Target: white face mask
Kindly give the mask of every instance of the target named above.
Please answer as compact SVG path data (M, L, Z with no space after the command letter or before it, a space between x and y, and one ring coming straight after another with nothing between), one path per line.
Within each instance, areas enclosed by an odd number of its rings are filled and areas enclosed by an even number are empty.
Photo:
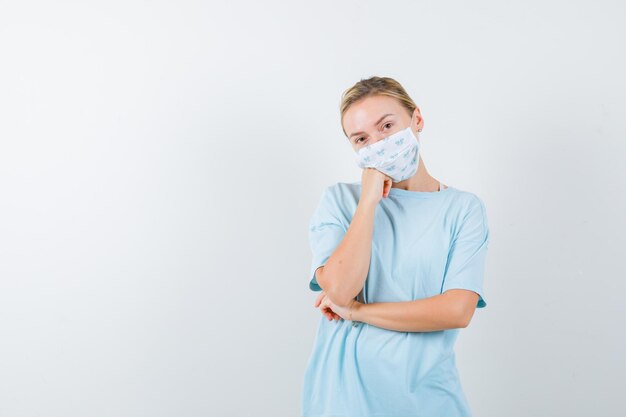
M405 129L384 138L372 144L367 145L357 151L355 161L360 168L364 168L368 167L375 168L392 178L392 182L399 182L407 179L411 177L416 173L419 162L419 153L421 146L419 138L415 136L410 126Z

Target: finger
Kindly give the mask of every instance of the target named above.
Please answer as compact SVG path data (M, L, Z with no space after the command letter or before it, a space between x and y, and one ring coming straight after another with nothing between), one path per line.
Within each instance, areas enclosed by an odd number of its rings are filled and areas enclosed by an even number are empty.
M314 306L317 307L319 306L325 294L324 295L324 291L322 291L318 296L315 302Z
M385 181L385 187L384 196L387 197L388 197L392 183L391 179L389 179Z
M331 318L331 319L335 320L339 320L341 317L337 314L330 308L328 308L324 311L326 311Z

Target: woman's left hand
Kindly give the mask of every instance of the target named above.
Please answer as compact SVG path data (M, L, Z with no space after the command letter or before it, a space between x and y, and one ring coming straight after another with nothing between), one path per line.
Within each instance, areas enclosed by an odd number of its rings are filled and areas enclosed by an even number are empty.
M319 308L328 318L328 313L335 313L334 316L338 316L346 320L350 320L350 308L354 312L360 303L355 299L350 301L349 305L345 306L340 306L336 304L330 299L326 293L322 291L316 302L315 306Z

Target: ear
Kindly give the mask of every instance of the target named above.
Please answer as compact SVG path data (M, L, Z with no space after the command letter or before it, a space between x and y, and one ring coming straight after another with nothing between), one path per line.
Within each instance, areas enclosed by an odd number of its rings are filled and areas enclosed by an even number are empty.
M421 131L422 128L423 130L423 120L421 116L421 111L420 113L419 107L416 106L413 113L413 120L416 120L416 125L417 129Z

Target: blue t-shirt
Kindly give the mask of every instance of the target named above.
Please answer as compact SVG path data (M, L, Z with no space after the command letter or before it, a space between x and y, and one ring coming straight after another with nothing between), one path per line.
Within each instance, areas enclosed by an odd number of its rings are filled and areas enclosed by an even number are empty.
M472 416L461 386L453 349L459 328L429 332L400 332L348 320L330 321L320 313L319 325L305 373L301 401L301 417L359 417ZM357 299L364 303L409 301L434 296L454 288L471 290L479 294L478 309L486 306L483 288L484 267L489 235L485 206L475 194L449 186L440 191L420 192L391 188L388 196L376 205L369 272ZM308 283L310 290L321 291L315 277L315 270L324 264L342 240L350 224L358 203L361 190L361 182L347 183L339 182L326 188L310 220L309 235L313 256Z

